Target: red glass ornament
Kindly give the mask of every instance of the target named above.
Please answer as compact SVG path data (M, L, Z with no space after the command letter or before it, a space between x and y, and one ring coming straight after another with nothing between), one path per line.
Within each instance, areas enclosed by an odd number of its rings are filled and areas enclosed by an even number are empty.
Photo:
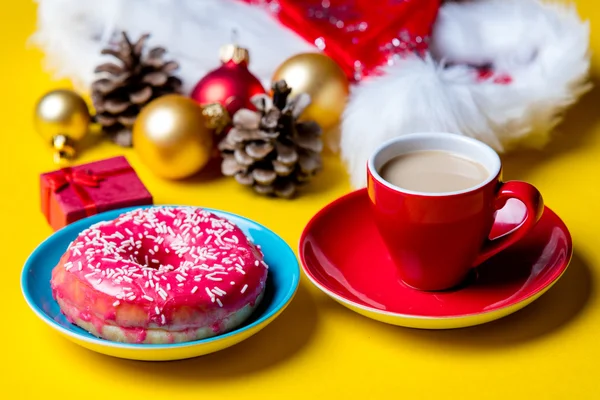
M221 50L221 58L222 65L216 69L211 71L200 80L196 85L191 94L191 98L202 106L213 103L219 103L225 107L231 117L240 108L255 109L250 101L251 97L257 94L262 94L266 93L259 79L248 70L249 58L249 54L247 50L234 45L226 45Z

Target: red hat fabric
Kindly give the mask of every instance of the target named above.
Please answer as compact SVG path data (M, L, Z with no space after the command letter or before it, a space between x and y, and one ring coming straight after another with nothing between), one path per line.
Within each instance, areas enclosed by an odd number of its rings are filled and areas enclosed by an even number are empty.
M393 62L395 58L411 52L423 52L427 50L429 38L440 4L440 0L382 0L378 1L368 0L239 0L250 4L262 6L283 24L308 42L312 43L339 64L351 80L356 81L366 76L378 74L379 68Z

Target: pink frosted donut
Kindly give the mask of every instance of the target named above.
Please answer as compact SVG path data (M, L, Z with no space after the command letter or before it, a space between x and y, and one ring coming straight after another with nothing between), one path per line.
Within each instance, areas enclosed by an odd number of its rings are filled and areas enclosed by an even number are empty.
M204 210L192 207L152 207L138 209L123 214L111 221L98 223L85 230L71 243L52 273L51 283L53 295L65 316L72 322L96 336L114 341L132 343L175 343L207 338L233 329L245 321L260 302L264 293L268 269L260 249L251 242L238 227L229 221Z

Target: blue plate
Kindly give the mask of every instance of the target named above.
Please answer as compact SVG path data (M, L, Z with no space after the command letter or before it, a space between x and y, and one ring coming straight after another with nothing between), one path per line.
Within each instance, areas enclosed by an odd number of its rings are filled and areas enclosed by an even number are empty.
M120 209L98 214L73 223L56 232L38 246L26 261L21 277L21 288L26 301L35 314L51 327L70 340L84 347L104 354L122 358L153 361L172 360L190 358L215 352L239 343L258 332L275 319L291 302L298 288L300 272L297 259L291 248L276 234L262 225L240 216L226 212L207 208L203 209L229 220L238 226L255 244L260 245L269 268L266 291L262 302L252 315L243 325L232 331L207 339L175 344L129 344L110 341L99 338L72 324L62 314L58 305L52 296L50 284L51 272L70 243L83 230L98 222L116 218L122 213L138 208L147 208L152 206L143 206Z

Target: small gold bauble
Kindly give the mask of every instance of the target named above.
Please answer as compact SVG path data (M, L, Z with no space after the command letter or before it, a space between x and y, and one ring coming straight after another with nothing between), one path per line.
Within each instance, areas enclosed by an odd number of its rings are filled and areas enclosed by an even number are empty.
M76 93L70 90L54 90L44 95L38 102L35 109L35 123L36 129L45 141L51 144L56 136L62 135L74 141L80 141L88 132L91 116L87 105L83 98Z
M213 143L212 134L208 128L200 106L192 99L179 95L172 94L162 96L146 105L138 116L133 127L133 147L143 163L156 175L168 179L179 179L188 177L200 171L208 162L211 156Z
M206 124L207 128L214 131L219 136L231 122L231 118L227 111L225 107L218 103L212 103L207 105L203 106L203 115L206 120Z
M315 120L325 132L336 126L339 122L345 106L349 92L349 82L345 74L335 61L325 55L317 53L303 53L291 57L278 67L273 76L272 83L284 79L292 91L290 97L292 98L299 93L308 93L311 98L311 103L301 115L299 120Z

